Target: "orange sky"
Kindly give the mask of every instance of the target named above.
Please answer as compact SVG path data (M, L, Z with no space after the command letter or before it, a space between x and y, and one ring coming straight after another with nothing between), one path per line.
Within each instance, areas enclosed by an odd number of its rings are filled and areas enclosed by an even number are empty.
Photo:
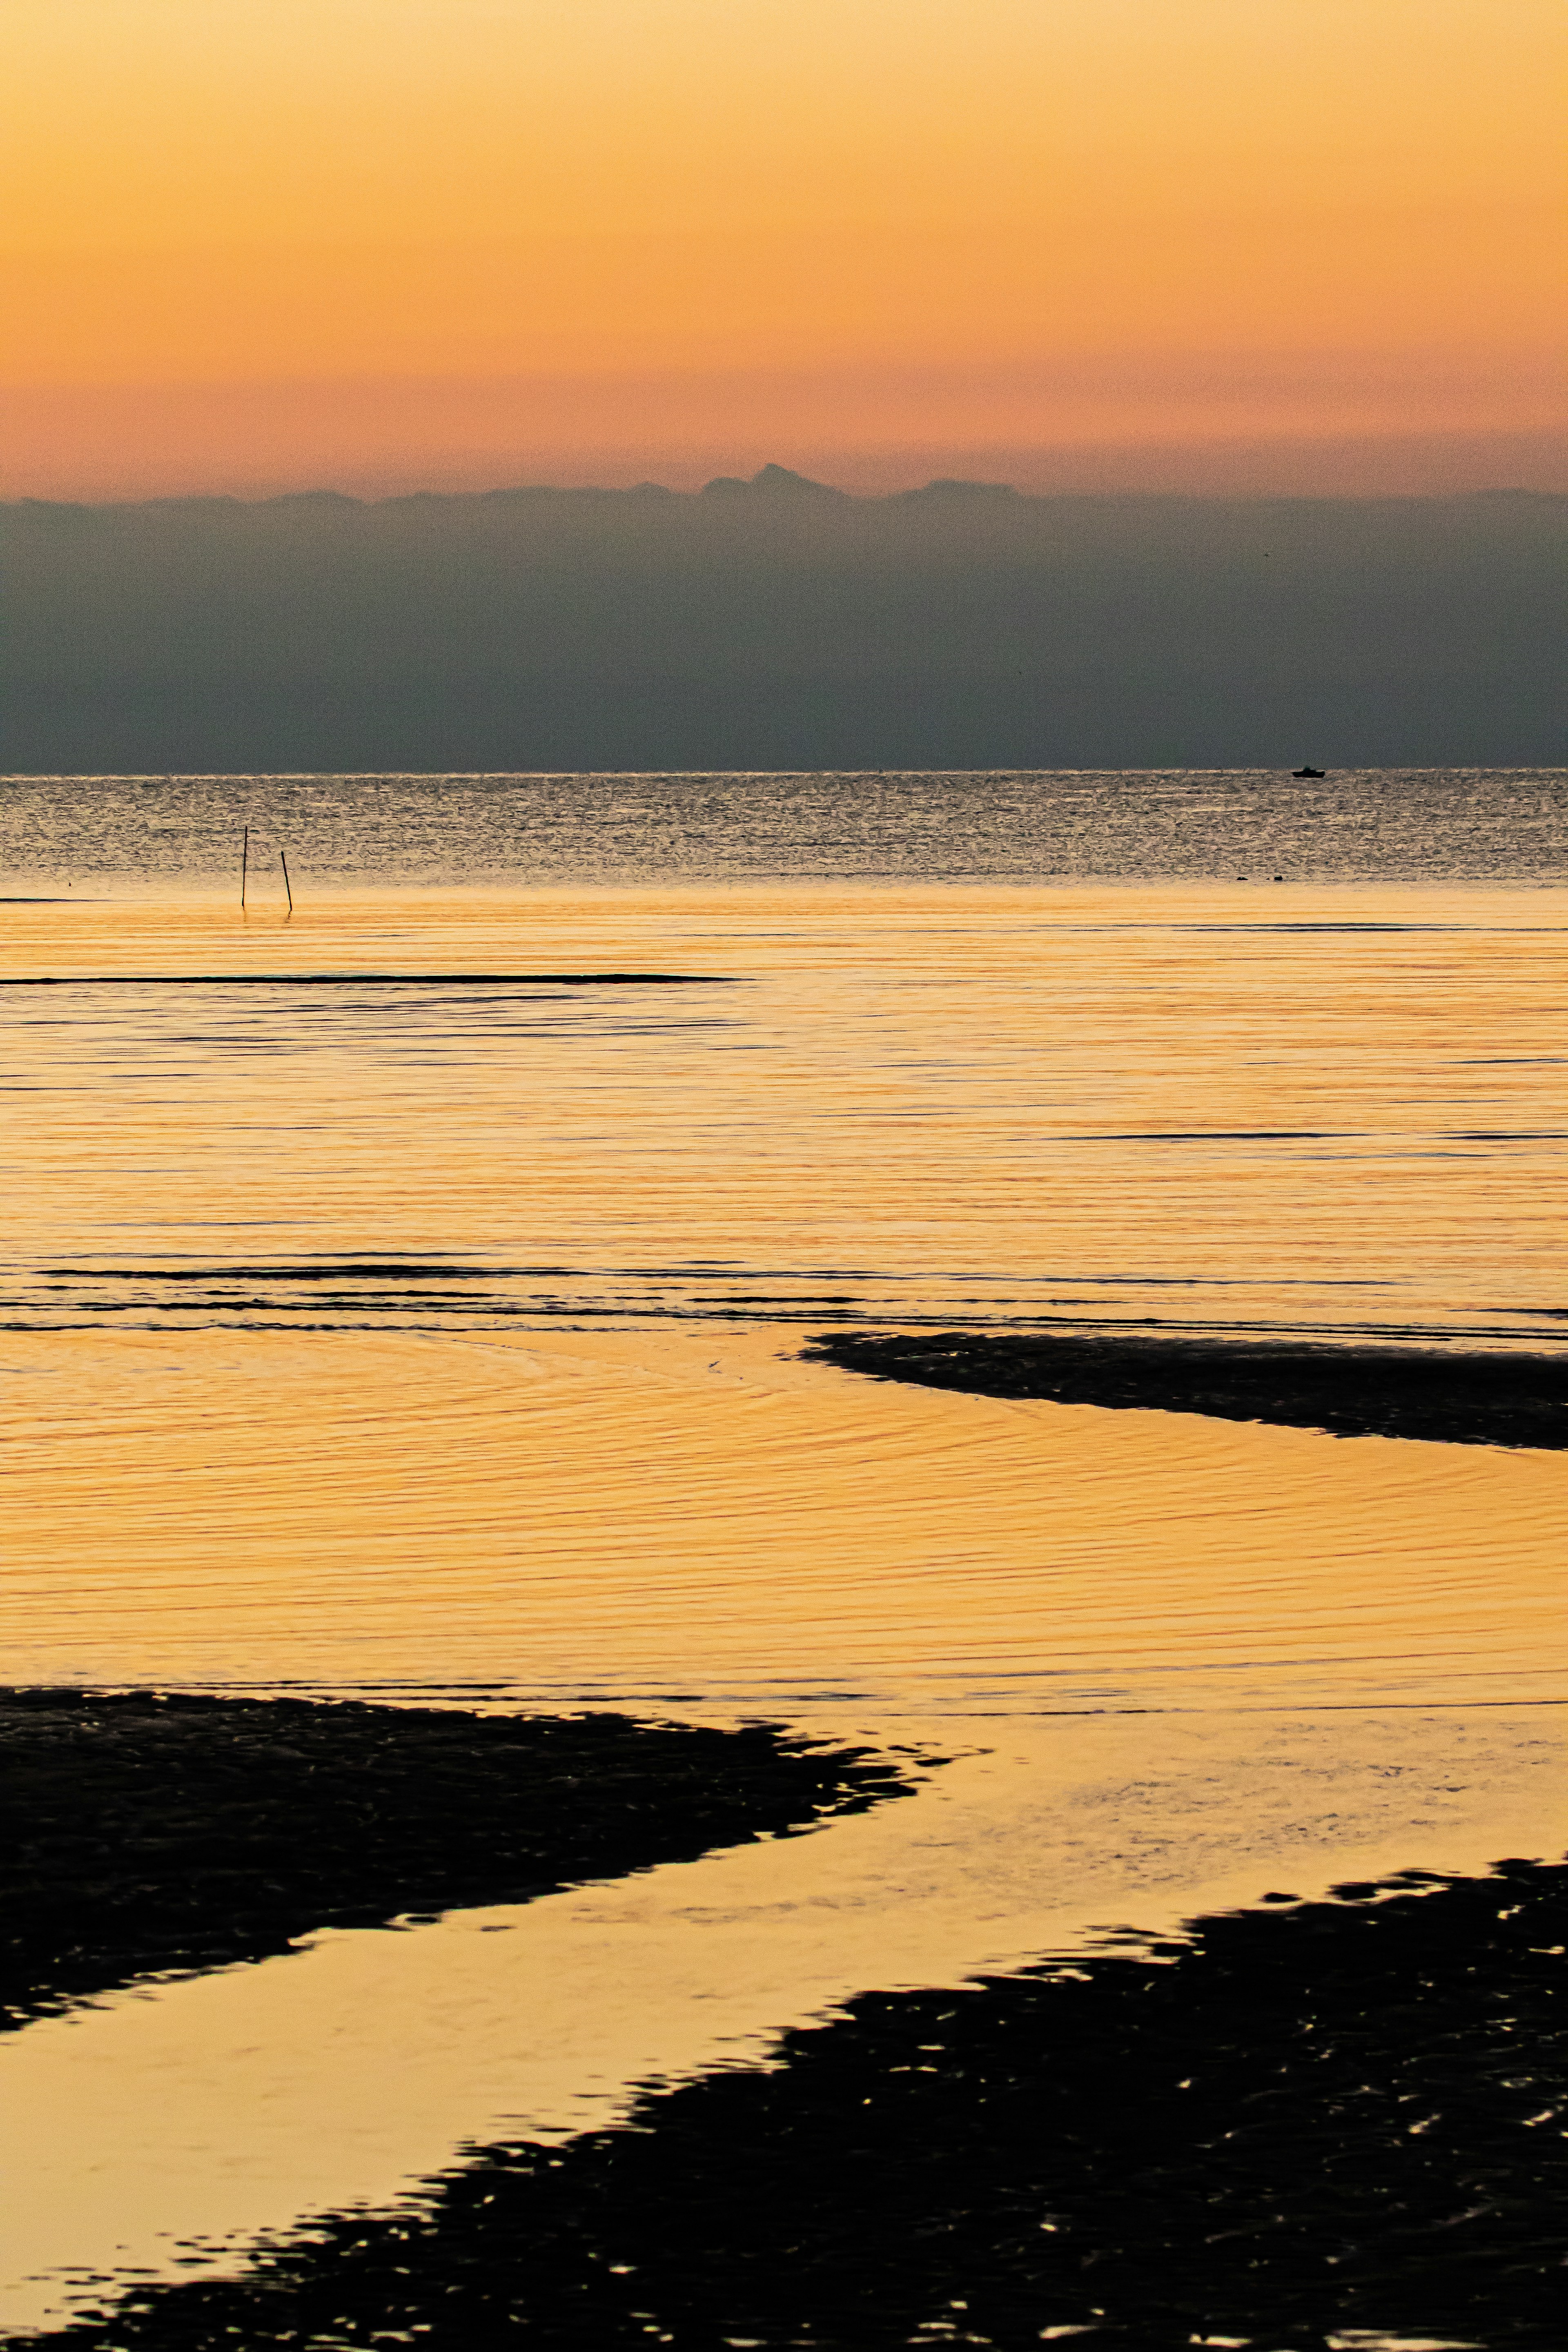
M1562 194L1568 31L1560 0L5 0L0 165L6 492L123 496L170 488L451 485L521 478L687 478L770 457L877 482L1005 459L1013 478L1108 466L1118 479L1232 463L1381 470L1537 478L1561 418Z

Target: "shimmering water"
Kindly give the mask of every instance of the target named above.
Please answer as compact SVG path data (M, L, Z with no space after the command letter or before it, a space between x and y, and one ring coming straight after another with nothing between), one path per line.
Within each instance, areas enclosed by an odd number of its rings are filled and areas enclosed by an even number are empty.
M0 783L5 1221L0 1391L6 1438L5 1678L403 1692L795 1720L963 1751L912 1806L614 1894L550 1898L493 1942L435 1927L136 1997L12 2036L15 2077L59 2123L34 2149L12 2273L168 2258L169 2239L275 2227L334 2198L386 2195L505 2116L566 2129L643 2075L705 2063L867 1983L948 1979L1090 1930L1388 1864L1444 1868L1560 1846L1568 1459L965 1397L859 1381L797 1352L832 1324L1138 1328L1568 1347L1561 1199L1568 1150L1568 776L1456 772L1413 776L89 779ZM158 2137L143 2120L175 2046L189 2055ZM395 2053L418 2045L424 2089L386 2101ZM23 2315L69 2301L57 2278L13 2297ZM247 909L238 907L240 826L251 827Z
M130 780L0 785L1 971L6 975L9 1223L0 1314L9 1323L437 1325L566 1318L1174 1324L1207 1329L1457 1334L1515 1345L1564 1329L1556 1199L1564 1150L1563 999L1568 898L1559 882L1568 779L1453 774L1335 779L1321 785L1259 777ZM237 907L241 823L251 826L248 908ZM286 840L298 893L289 914L275 851Z
M237 877L240 826L254 827L256 856L275 872L279 848L316 884L389 883L430 886L694 882L1216 881L1521 883L1563 880L1568 834L1568 770L1368 769L1303 780L1272 771L1133 771L817 773L95 777L0 779L0 877L6 887L191 890Z

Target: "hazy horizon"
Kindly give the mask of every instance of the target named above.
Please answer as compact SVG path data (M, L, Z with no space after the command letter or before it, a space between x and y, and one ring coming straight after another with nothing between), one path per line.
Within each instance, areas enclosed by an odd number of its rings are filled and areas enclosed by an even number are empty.
M837 481L768 457L750 472L723 468L689 480L517 478L489 479L458 488L420 481L398 489L344 489L337 482L310 480L288 488L201 488L132 497L54 497L30 492L0 499L0 511L42 508L96 509L187 508L199 506L255 507L333 502L367 507L429 502L464 503L536 495L627 497L654 494L684 499L740 490L808 493L864 505L900 502L937 495L1001 497L1035 503L1185 503L1228 507L1295 504L1361 507L1474 499L1568 500L1568 489L1503 478L1466 487L1353 490L1229 488L1198 489L1129 485L1113 488L1040 487L994 475L936 472L917 479L868 486L861 480ZM668 472L691 471L673 465Z
M0 510L12 610L0 666L5 689L0 766L14 772L708 771L1552 764L1563 755L1563 636L1568 498L1527 492L1384 499L1031 497L1004 487L947 483L888 497L857 497L775 468L700 490L526 488L363 503L329 491L248 503L221 498L100 506L19 502Z
M851 438L854 414L787 420L780 430L745 419L695 438L678 405L634 440L601 385L580 387L579 407L598 402L605 436L584 446L525 431L530 387L224 385L0 389L0 503L127 504L177 498L233 497L249 501L331 491L359 499L477 494L516 487L629 488L651 479L676 491L697 491L717 475L750 476L771 463L861 497L890 496L951 478L1004 483L1028 496L1350 497L1454 496L1499 489L1568 494L1568 435L1560 430L1237 434L1193 429L1183 437L1116 435L1111 410L1098 427L1058 441L925 436L878 444Z

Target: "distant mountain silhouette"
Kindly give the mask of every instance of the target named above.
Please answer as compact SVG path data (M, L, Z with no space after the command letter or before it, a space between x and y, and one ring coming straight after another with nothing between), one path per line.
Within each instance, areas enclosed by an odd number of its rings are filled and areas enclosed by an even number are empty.
M768 463L748 480L733 477L718 477L705 484L703 495L760 494L840 501L850 495L834 487L820 483L780 465Z

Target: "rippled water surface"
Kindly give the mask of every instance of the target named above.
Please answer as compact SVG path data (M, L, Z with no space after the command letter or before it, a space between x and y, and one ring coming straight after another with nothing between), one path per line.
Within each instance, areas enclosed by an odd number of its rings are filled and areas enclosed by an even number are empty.
M616 1894L549 1898L494 1942L359 1937L234 1978L148 1992L12 2036L30 2092L63 2119L37 2157L11 2273L166 2258L171 2238L252 2231L342 2197L384 2196L506 2116L558 2129L646 2074L703 2063L868 1982L945 1980L1134 1913L1142 1922L1380 1864L1462 1866L1561 1843L1567 1455L1321 1436L1177 1415L1022 1404L868 1381L799 1356L813 1329L989 1324L1567 1348L1568 926L1562 773L1409 777L113 779L0 782L5 1679L402 1693L790 1719L954 1754L915 1804ZM157 2146L142 2123L175 2046L189 2055ZM507 2037L525 1980L540 2026L521 2053ZM387 2109L393 2042L425 2071ZM104 2118L96 2169L79 2171L83 2112ZM15 2313L56 2309L58 2281L13 2296Z
M0 1314L7 1322L466 1324L523 1317L1174 1324L1207 1329L1424 1332L1549 1341L1565 1328L1556 1207L1567 1128L1561 776L1243 777L131 780L0 785L10 1223ZM237 906L241 823L250 825L248 906ZM289 912L277 854L287 840L297 892Z

